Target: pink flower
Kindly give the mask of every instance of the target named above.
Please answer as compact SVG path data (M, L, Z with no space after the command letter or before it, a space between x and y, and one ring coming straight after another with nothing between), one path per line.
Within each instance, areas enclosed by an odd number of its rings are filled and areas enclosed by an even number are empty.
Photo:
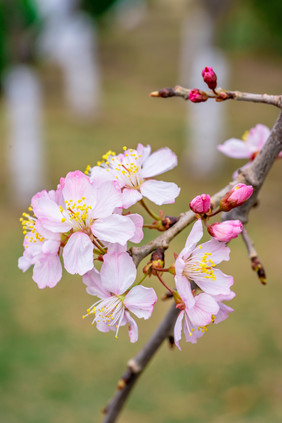
M180 253L175 262L175 279L177 290L184 285L188 285L191 292L190 302L192 307L195 300L192 295L192 289L198 287L204 292L211 295L228 295L230 292L230 287L233 283L233 278L223 273L214 267L223 260L229 260L230 249L223 244L213 239L200 245L196 245L203 236L202 222L199 219L194 225L188 237L184 248Z
M61 243L59 234L54 234L47 231L42 231L39 222L33 217L26 213L24 213L21 219L25 236L23 246L24 244L24 251L23 256L18 259L18 267L24 272L28 270L31 265L34 265L33 272L33 279L41 289L47 287L53 287L60 281L62 274L62 268L59 256L60 252L60 245Z
M231 292L227 295L218 295L213 297L217 302L219 306L219 310L214 321L215 324L219 323L227 319L227 318L229 314L230 313L234 311L233 309L222 302L223 301L227 301L232 300L235 296L236 295L233 291L229 291Z
M180 192L180 188L174 183L159 181L151 178L172 169L177 165L177 156L168 148L162 148L151 154L151 146L144 147L142 144L138 144L137 150L124 148L124 153L117 155L111 151L104 155L102 162L98 162L98 166L93 167L90 174L91 180L100 179L109 179L115 181L122 193L122 204L123 208L128 208L140 200L144 197L159 205L173 203Z
M177 292L176 296L179 296L177 307L181 310L178 316L174 329L174 338L176 346L180 349L179 342L181 338L182 328L185 336L186 342L196 343L198 338L205 332L205 326L209 325L215 318L215 316L219 310L219 307L216 301L209 294L202 293L193 297L189 286L187 283L177 285Z
M120 327L128 323L129 325L129 337L131 342L136 342L138 338L138 327L130 312L139 318L148 319L151 315L157 299L154 289L141 286L135 286L131 287L135 280L136 276L136 268L130 256L125 252L118 253L114 252L105 255L103 264L100 273L95 269L83 276L83 281L87 286L87 293L101 298L89 308L85 317L92 314L94 317L92 324L96 323L97 329L102 332L107 332L111 330L116 332L116 339Z
M217 147L222 153L229 157L241 159L245 158L252 162L264 145L268 138L270 134L269 128L262 124L258 124L253 128L252 128L247 132L243 135L243 139L232 138L226 141L222 144ZM281 152L278 157L282 157L282 152Z
M189 205L191 209L194 213L203 214L207 213L210 209L210 196L207 194L203 194L195 197L189 204Z
M208 100L208 97L205 92L202 91L198 89L192 89L189 93L189 99L190 101L195 103L204 102Z
M217 84L217 77L212 67L205 67L202 72L202 76L204 80L204 81L208 86L209 88L213 90L216 88Z
M240 220L228 220L230 221L226 221L219 223L215 223L207 227L208 231L213 238L218 241L224 242L228 242L232 239L237 237L242 231L243 226Z
M235 207L242 205L245 201L249 199L253 192L253 187L250 185L241 184L237 184L233 189L226 194L220 202L220 207L222 211L228 211Z

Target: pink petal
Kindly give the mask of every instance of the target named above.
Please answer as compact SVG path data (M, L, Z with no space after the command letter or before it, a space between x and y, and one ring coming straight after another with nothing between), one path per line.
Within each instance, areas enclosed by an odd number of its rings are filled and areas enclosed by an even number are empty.
M140 158L140 163L143 164L144 162L150 154L151 152L151 145L143 146L140 142L137 147L137 150L138 156L142 156Z
M103 286L106 290L116 295L121 295L132 285L136 278L136 268L131 257L126 253L115 254L104 254L104 262L102 266L100 274Z
M214 323L218 324L219 323L225 320L226 320L229 315L229 313L233 312L234 310L230 307L222 303L219 303L219 307L220 307L215 319Z
M153 180L148 180L143 183L140 188L141 194L156 204L159 205L174 203L175 199L180 193L180 188L174 183L155 180L151 179Z
M130 315L129 313L125 311L125 316L129 324L129 334L130 342L135 343L138 339L138 327L135 321Z
M142 286L136 286L129 291L124 300L124 304L128 310L134 314L139 318L148 319L151 315L153 311L154 305L157 300L157 296L153 288L149 288Z
M78 273L79 275L83 275L94 267L93 262L93 245L88 235L82 232L74 232L70 237L66 245L63 250L63 254L64 264L65 268L69 273L74 274Z
M62 214L59 207L56 203L51 200L47 198L41 198L36 201L36 205L33 207L34 213L40 220L42 227L52 232L61 232L59 233L68 232L72 226L66 222L62 222L63 215Z
M205 294L200 294L195 297L196 302L194 307L188 310L187 311L192 324L197 327L200 326L205 326L211 322L211 314L216 315L219 309L217 302L209 295Z
M134 236L130 238L130 241L134 243L140 243L144 236L143 229L144 220L142 216L138 214L129 214L131 215L127 215L135 226L135 231Z
M115 214L104 218L97 219L91 227L91 229L94 235L101 240L113 243L118 243L122 245L126 244L127 241L134 236L135 232L135 227L130 218Z
M142 168L142 174L144 178L149 178L163 173L172 169L177 166L177 156L167 147L160 149L150 155L144 162Z
M260 151L263 146L267 140L270 134L270 129L266 126L262 124L257 124L253 129L252 127L247 138L247 142L250 146L253 152L258 151Z
M122 192L122 205L124 209L126 209L137 203L138 201L142 199L142 195L138 190L131 188L133 189L130 189L124 188Z
M96 193L96 203L93 209L92 217L96 218L100 218L110 216L113 212L116 207L122 207L122 199L120 190L116 188L115 184L111 181L104 182L103 184L99 184L95 187L95 180L93 185Z
M32 264L31 260L27 258L27 257L23 255L23 256L18 259L18 265L19 269L23 271L24 272L26 272Z
M214 271L215 280L209 279L206 278L199 273L199 277L195 278L194 279L195 283L205 292L208 294L213 295L217 295L221 294L224 295L228 295L230 292L230 288L233 284L233 277L228 275L225 275L222 271L218 269L214 269L213 273Z
M177 291L181 298L185 304L186 307L192 308L195 304L195 297L194 297L191 289L191 285L190 283L185 276L181 275L180 276L176 275L175 280Z
M62 276L62 266L58 255L46 255L39 261L35 263L33 271L33 279L37 284L40 289L47 287L52 288L58 283Z
M231 138L223 143L223 144L217 146L218 150L224 154L229 157L240 159L241 158L250 158L251 154L250 148L249 147L247 143L239 139Z
M86 291L91 295L97 296L101 299L103 299L111 296L111 295L102 284L101 279L100 273L94 268L88 272L84 275L82 277L83 283L87 286Z
M187 238L185 245L185 248L189 248L189 250L193 250L196 245L202 237L203 235L203 227L201 219L198 219L194 224L190 233L188 237Z
M197 256L200 261L201 259L205 253L211 253L211 254L208 259L211 259L215 265L223 261L227 261L229 260L230 250L225 244L225 243L217 241L213 239L211 239L211 240L202 244L201 245L202 248L195 248L192 254L193 258L197 258Z
M95 196L89 177L80 171L76 171L68 173L64 181L64 186L62 190L63 196L66 201L72 200L72 201L76 202L84 197L86 198L86 203L91 206L95 201Z
M179 314L174 327L174 340L175 344L180 351L181 349L179 345L179 341L181 340L182 327L182 323L184 315L184 311L181 311Z

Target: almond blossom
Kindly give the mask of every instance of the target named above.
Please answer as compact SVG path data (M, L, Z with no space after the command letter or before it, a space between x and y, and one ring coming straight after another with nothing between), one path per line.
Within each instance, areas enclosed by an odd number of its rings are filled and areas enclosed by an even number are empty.
M230 249L223 243L212 239L202 244L197 245L203 234L202 220L197 220L192 229L188 237L184 248L180 253L175 262L175 279L177 288L183 284L188 284L192 294L192 289L191 285L198 287L204 292L211 295L217 295L222 294L227 296L230 292L230 287L233 283L233 277L226 275L220 270L215 268L218 263L229 260ZM191 306L195 305L195 300L192 296L190 299Z
M96 323L97 329L102 332L114 331L117 339L119 327L129 324L129 337L131 342L136 342L138 338L138 327L130 312L137 317L147 319L151 316L157 297L154 289L141 286L132 286L136 278L136 268L131 257L125 252L113 252L105 254L103 264L99 273L95 268L83 276L83 281L87 286L86 290L90 294L101 298L91 306L83 317L93 315L94 317L92 324Z
M151 178L157 175L161 174L174 168L177 164L177 156L167 147L158 150L151 154L151 148L149 145L145 146L138 144L137 149L128 149L124 147L125 152L118 155L110 151L103 156L104 161L98 162L98 166L94 166L92 169L88 169L91 180L98 179L110 180L115 181L122 193L122 204L123 208L128 208L143 198L143 196L158 205L173 203L181 190L175 183L156 180Z

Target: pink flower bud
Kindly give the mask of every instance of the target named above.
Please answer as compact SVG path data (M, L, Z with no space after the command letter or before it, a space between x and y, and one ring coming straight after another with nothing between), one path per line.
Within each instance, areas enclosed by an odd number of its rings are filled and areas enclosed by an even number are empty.
M209 233L215 240L224 242L228 242L232 239L235 238L242 232L243 226L240 220L228 220L230 221L226 221L219 223L215 223L207 227Z
M245 201L249 199L253 192L253 187L250 185L241 184L237 184L235 187L224 196L220 203L220 207L222 211L228 211L235 207L242 205Z
M203 194L195 197L189 204L189 205L191 209L194 213L203 214L207 213L209 211L210 207L210 196L207 194Z
M205 67L202 72L202 76L204 80L204 81L208 86L209 88L213 90L216 88L217 84L217 77L212 67Z
M208 97L205 92L201 91L198 89L192 89L189 94L189 100L192 102L196 103L203 102L208 100Z

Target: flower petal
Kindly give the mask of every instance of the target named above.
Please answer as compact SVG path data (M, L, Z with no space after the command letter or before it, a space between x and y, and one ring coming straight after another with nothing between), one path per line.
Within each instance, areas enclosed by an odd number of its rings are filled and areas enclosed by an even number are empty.
M131 317L129 313L125 311L125 315L127 322L128 320L129 326L129 334L130 342L135 343L138 339L138 328L137 324L133 318Z
M130 189L124 188L122 192L122 206L125 210L126 209L137 203L138 201L142 199L142 195L138 190L131 188L133 189Z
M119 254L115 253L111 254L104 254L104 262L102 266L100 274L102 283L105 289L112 293L116 295L121 295L132 285L136 278L136 268L131 257L125 252Z
M110 216L113 212L116 207L122 207L122 199L120 190L115 186L114 182L110 181L107 181L102 184L95 185L95 180L93 184L96 194L96 203L93 209L92 216L95 218L100 218Z
M129 311L133 313L139 318L148 319L151 315L153 311L154 305L157 300L157 296L153 288L149 288L142 286L136 286L129 291L124 300L124 304Z
M37 284L40 289L48 287L52 288L58 283L62 276L62 266L58 255L53 255L45 255L41 260L36 262L34 266L33 273L33 279Z
M143 229L144 220L142 216L136 213L134 214L130 214L126 216L132 221L135 226L135 231L134 236L130 238L130 241L134 243L140 243L144 236Z
M111 296L111 295L102 284L101 279L100 273L94 268L82 276L83 283L87 286L86 291L91 295L97 296L101 299L103 299Z
M210 253L209 259L211 259L215 265L223 261L228 261L230 257L229 258L230 252L230 248L226 246L225 242L220 242L213 239L211 239L211 240L202 244L201 245L201 249L197 248L195 248L192 254L193 258L197 259L198 255L200 261L202 257L205 253Z
M232 138L217 146L217 149L222 153L229 157L234 158L240 159L241 158L250 158L251 156L251 152L249 147L247 143L239 139Z
M177 166L177 158L176 154L171 151L168 147L166 147L156 151L149 156L144 162L142 168L142 174L144 178L149 178L163 173L172 169Z
M184 311L181 311L179 314L174 327L174 340L175 344L180 351L181 349L179 345L179 341L181 340L182 327L182 323L184 315Z
M202 237L203 235L203 227L201 219L198 219L194 224L190 233L188 237L187 238L185 245L185 248L189 248L190 250L194 249L196 245Z
M195 278L194 279L195 283L205 292L208 294L213 295L217 295L221 294L224 295L228 295L230 292L230 288L233 284L233 277L228 275L225 275L221 270L217 269L213 269L213 271L215 279L207 278L202 274L199 273L199 277Z
M127 241L134 236L135 232L135 226L131 220L131 219L126 216L116 215L118 214L114 214L103 218L97 219L91 227L92 233L98 238L103 241L107 241L113 243L118 243L122 245L126 244Z
M63 196L65 201L71 201L76 202L84 197L86 198L86 202L89 206L95 203L95 193L91 184L89 177L80 171L77 170L73 172L69 172L64 180L64 185L62 191Z
M94 267L93 262L93 245L88 235L82 232L74 232L70 237L66 245L63 250L64 265L67 271L72 274L76 274L83 275L89 271Z
M200 326L205 326L211 322L211 314L216 315L219 309L217 302L209 295L203 293L196 296L195 299L196 302L193 308L189 309L187 312L192 324L197 327Z
M140 188L141 194L151 201L158 205L174 203L175 199L180 193L180 188L174 183L155 180L151 179L153 180L148 180L143 183Z

